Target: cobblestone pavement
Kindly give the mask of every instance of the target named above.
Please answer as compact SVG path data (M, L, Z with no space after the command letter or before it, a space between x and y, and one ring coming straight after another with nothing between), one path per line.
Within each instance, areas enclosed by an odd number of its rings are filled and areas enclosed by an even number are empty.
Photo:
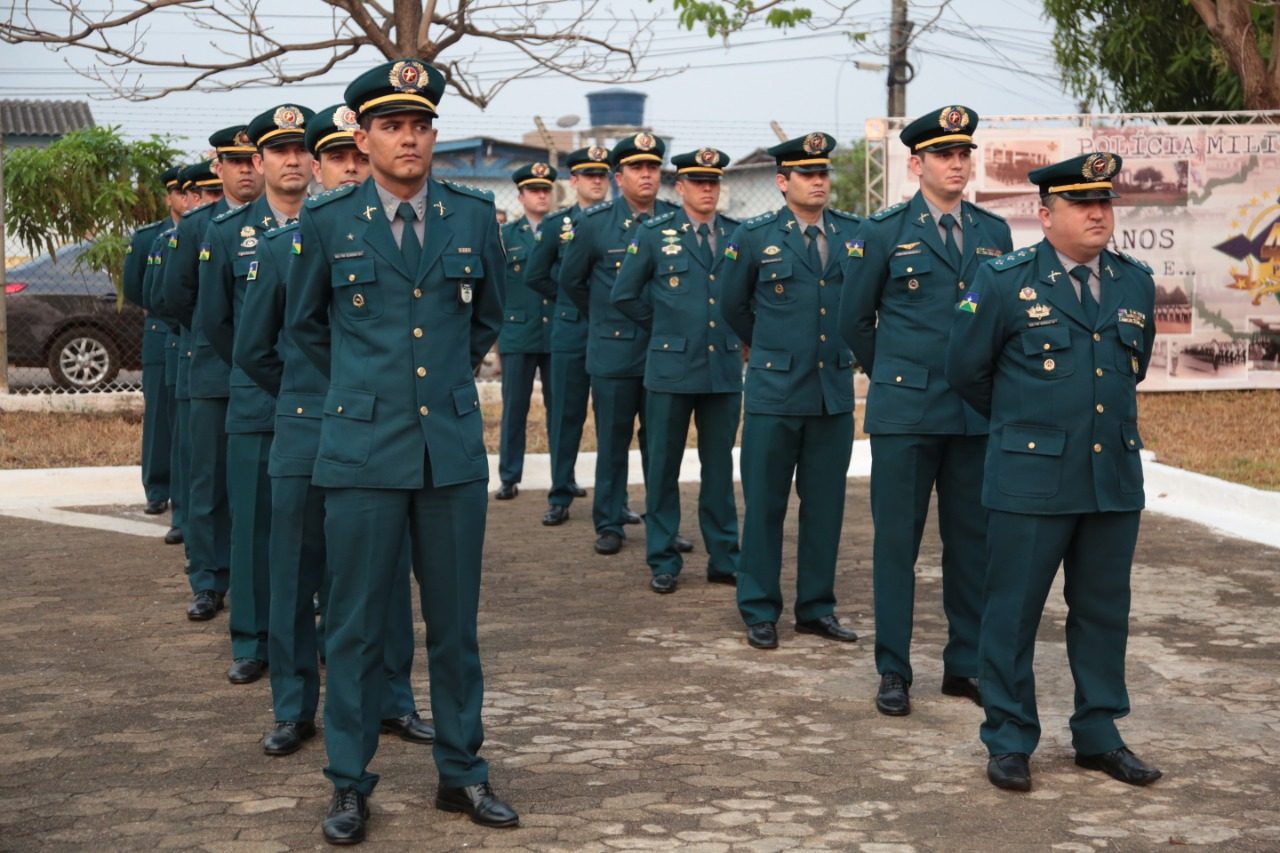
M978 708L938 692L942 638L938 542L928 533L920 561L913 715L885 718L874 711L867 480L850 480L838 611L864 638L850 647L795 634L784 619L779 651L748 649L729 588L701 582L705 559L693 555L677 595L651 595L638 536L611 559L595 556L585 502L562 528L540 527L544 496L534 491L491 507L480 629L487 679L485 753L498 791L522 812L521 829L487 830L433 808L435 777L429 751L385 736L373 768L383 776L375 794L368 849L586 851L683 849L705 851L1143 850L1182 844L1257 851L1280 848L1280 552L1155 515L1146 516L1135 569L1129 676L1134 713L1121 727L1134 750L1167 773L1153 788L1136 790L1074 767L1067 728L1071 690L1065 658L1060 582L1042 628L1038 672L1045 736L1033 762L1036 790L1024 796L997 791L985 781ZM269 686L233 687L222 676L229 658L225 616L200 624L185 621L186 586L175 549L140 537L0 517L0 768L0 849L272 851L324 847L318 828L329 797L320 738L289 758L266 758L256 742L270 724ZM692 487L685 486L686 533L694 532ZM425 666L418 665L414 685L426 707ZM794 506L786 557L794 561ZM143 520L135 507L116 511Z

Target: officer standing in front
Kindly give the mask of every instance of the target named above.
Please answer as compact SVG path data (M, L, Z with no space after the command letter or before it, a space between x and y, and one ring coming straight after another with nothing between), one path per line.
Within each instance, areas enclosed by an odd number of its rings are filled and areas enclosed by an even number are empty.
M618 141L610 156L621 198L586 209L571 232L561 260L560 285L583 313L588 314L587 371L590 376L597 442L597 458L593 515L597 554L618 554L624 537L629 450L638 417L642 456L647 459L643 377L648 334L609 302L612 287L635 228L648 219L676 208L657 198L665 143L651 133L641 132Z
M379 778L366 769L376 749L385 681L381 675L386 623L407 528L427 634L432 709L436 731L433 754L440 781L435 800L437 809L466 812L478 824L501 827L517 826L519 817L490 788L487 763L481 758L483 682L477 635L481 558L488 501L483 425L473 372L496 340L502 319L503 255L492 198L485 192L428 178L437 131L433 124L445 79L437 69L413 58L376 66L348 85L344 99L359 117L356 145L370 157L371 179L309 201L300 219L299 248L290 275L286 312L288 335L329 381L313 482L326 490L326 541L331 582L327 613L326 774L336 788L322 830L331 843L357 843L365 838L369 797Z
M980 735L989 752L988 779L998 787L1026 792L1031 786L1029 758L1040 740L1033 662L1037 628L1059 564L1064 565L1067 651L1075 686L1075 710L1070 720L1076 764L1133 785L1147 785L1162 776L1126 748L1114 722L1130 712L1125 680L1131 568L1144 498L1135 386L1145 377L1155 335L1153 278L1146 264L1106 249L1114 230L1112 179L1122 166L1119 156L1094 152L1032 171L1027 178L1040 189L1043 241L984 265L958 305L947 354L946 378L961 396L991 423L982 498L988 511L988 561L980 642L980 681L986 717Z
M501 233L507 259L503 325L497 344L502 366L502 409L499 455L500 488L494 496L501 501L516 497L523 470L528 416L535 373L540 377L544 407L549 425L553 401L553 384L550 377L551 324L554 311L552 299L534 291L527 284L529 261L540 236L542 221L549 210L557 171L546 163L538 162L518 168L512 175L524 213L515 221L502 226Z
M672 157L682 209L649 220L635 233L612 290L612 303L650 335L644 376L648 461L645 522L648 565L651 571L650 589L658 593L674 593L683 563L676 541L680 518L679 474L691 418L695 419L700 462L699 521L708 556L707 581L734 585L739 559L738 521L734 495L732 454L741 412L742 344L720 317L718 276L725 262L721 251L739 222L717 213L721 179L730 159L723 151L706 147Z
M236 329L235 363L276 401L275 433L271 446L268 472L271 478L269 659L274 725L262 742L264 753L274 756L290 755L316 734L315 720L320 691L318 634L313 599L325 589L324 491L311 484L328 381L283 332L287 282L299 227L294 223L267 233L260 244ZM431 744L435 731L419 717L410 682L415 643L407 535L388 619L384 666L387 683L382 709L381 729L411 743ZM353 135L358 126L353 109L337 103L308 120L304 139L313 159L313 174L326 191L363 182L369 173L368 157L355 147Z
M778 647L776 623L784 608L780 583L783 526L793 477L800 502L797 566L796 631L844 642L856 641L857 633L841 625L835 615L834 579L853 437L853 355L840 339L836 322L843 280L844 259L853 249L858 217L828 208L833 137L818 131L769 148L777 163L775 183L787 203L779 209L741 224L726 246L721 314L750 350L745 388L745 412L740 463L745 503L744 530L736 596L750 646L766 650Z
M591 379L586 371L587 323L574 303L559 286L560 260L583 210L604 200L609 190L609 153L604 147L592 146L573 151L565 158L576 199L574 205L553 212L543 219L528 265L526 280L529 287L554 303L550 348L551 385L555 390L548 413L552 483L548 496L548 507L542 519L543 525L556 526L568 521L570 504L577 497L584 497L587 492L576 483L575 467L585 423Z
M872 215L863 225L848 260L839 331L870 379L863 429L870 435L872 458L871 499L874 539L875 658L881 678L875 705L884 715L910 714L909 688L915 679L910 661L916 562L933 489L937 487L939 528L942 542L943 605L949 627L941 689L947 695L966 696L981 705L977 680L979 623L986 562L985 517L979 508L987 423L950 388L944 376L944 359L955 307L981 264L1012 249L1010 229L1002 218L962 199L973 170L971 151L980 116L965 106L949 106L930 112L905 126L899 137L909 150L908 167L921 186L912 198Z

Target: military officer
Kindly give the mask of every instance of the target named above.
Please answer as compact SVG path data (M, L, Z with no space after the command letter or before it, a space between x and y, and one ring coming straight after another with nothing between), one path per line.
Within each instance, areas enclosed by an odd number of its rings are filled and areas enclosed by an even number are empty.
M262 235L297 217L311 179L311 156L304 143L305 124L313 114L310 109L286 102L255 116L246 129L255 150L251 162L264 183L264 192L252 202L213 217L200 250L198 322L209 345L208 359L227 372L226 445L227 498L230 509L230 628L232 663L226 675L232 683L243 684L259 680L267 666L269 603L269 576L268 563L271 502L267 465L273 430L274 401L241 370L232 366L235 331ZM203 351L197 352L195 367L200 366Z
M558 285L560 262L564 249L583 210L603 201L609 191L609 152L603 147L592 146L572 151L566 158L570 183L577 200L572 206L555 211L543 219L529 260L526 281L529 287L554 303L550 348L550 384L555 390L548 411L552 484L548 497L548 508L542 519L543 525L556 526L568 520L570 505L575 497L583 497L586 493L576 482L575 467L587 411L590 383L586 368L587 324L574 303Z
M862 227L849 257L840 314L840 332L871 380L864 421L872 452L871 508L874 526L875 656L881 679L875 703L881 713L900 716L910 713L909 690L914 678L910 660L916 562L932 491L937 488L939 529L943 545L943 604L949 626L941 691L982 704L977 682L979 620L986 561L985 518L979 507L987 425L949 386L943 374L947 341L955 307L981 264L1012 249L1010 229L1002 218L962 199L972 173L973 134L980 122L977 113L965 106L945 106L908 123L899 136L909 150L908 167L921 186L912 198L872 215Z
M159 318L149 315L145 321L141 352L144 409L141 460L142 477L146 498L145 513L151 515L163 514L168 505L170 493L170 442L168 403L164 388L165 341L168 329ZM124 298L146 310L143 286L151 246L158 234L172 226L185 207L178 179L179 167L173 166L163 171L160 178L165 187L170 216L141 227L134 232L127 248L122 278Z
M699 520L708 556L707 577L710 582L734 584L739 560L738 522L734 496L732 455L741 411L742 342L721 319L719 307L722 250L739 222L717 213L721 178L730 158L722 151L706 147L672 157L682 209L654 217L635 233L612 290L611 302L650 335L644 375L648 462L645 515L647 559L651 572L650 588L657 593L674 593L683 562L675 541L680 518L678 479L691 417L696 419L701 473Z
M828 208L833 137L816 131L769 148L777 163L775 183L785 200L784 207L742 223L726 245L721 304L723 318L750 349L745 387L745 410L740 465L746 507L737 598L750 646L767 650L778 646L776 624L783 606L780 584L782 532L793 476L800 501L796 630L843 642L856 641L857 633L841 625L835 615L834 577L853 434L852 354L839 337L836 321L843 279L844 259L852 250L859 217Z
M229 583L230 516L226 496L225 420L229 387L229 368L213 350L201 326L197 308L200 258L206 228L213 217L255 199L261 190L261 183L252 163L253 146L243 124L216 131L210 138L216 154L214 165L227 198L188 212L171 240L162 285L165 310L171 313L186 331L188 356L187 385L190 402L188 429L190 447L188 516L185 530L191 565L188 578L194 596L186 613L192 620L208 620L221 608Z
M610 292L635 228L648 219L675 210L673 204L657 199L665 142L649 132L640 132L620 140L609 155L621 197L584 210L564 248L560 272L560 285L588 319L589 328L586 357L597 435L597 459L593 519L596 535L595 551L606 556L619 553L624 536L628 456L637 418L642 453L647 460L643 375L648 334L609 302Z
M428 178L436 135L433 123L445 81L439 70L413 58L377 65L348 85L344 100L358 114L357 146L370 157L371 178L359 186L332 191L304 206L286 302L286 326L296 345L329 380L313 482L327 491L325 531L331 580L326 629L328 681L325 710L326 774L336 788L322 829L332 843L361 842L369 816L367 799L379 778L366 769L375 751L380 721L384 627L406 528L410 535L427 636L435 741L433 753L440 780L435 802L439 809L465 812L484 826L516 826L519 816L494 794L481 756L483 684L477 637L477 615L488 471L479 401L473 373L499 334L505 261L490 194Z
M311 485L327 380L282 332L287 282L297 227L295 223L267 232L260 243L236 328L234 363L276 401L275 431L270 452L272 518L270 528L270 613L268 638L274 726L262 741L265 754L276 756L291 754L316 733L314 721L319 699L318 635L312 600L322 586L325 562L323 491ZM431 744L435 731L419 718L410 683L414 647L407 539L392 598L383 668L387 680L382 709L382 729L413 743ZM306 123L305 142L313 158L313 175L324 189L361 183L368 175L368 158L355 147L353 134L357 126L354 110L341 103L320 111Z
M494 497L506 500L516 497L523 470L527 419L535 371L540 375L544 408L550 414L554 396L550 375L551 323L554 314L553 299L531 290L526 281L531 254L540 237L542 221L549 210L557 171L546 163L538 162L518 168L512 175L524 213L520 218L503 226L501 232L507 258L503 325L498 341L498 349L502 362L502 411L499 458L500 487Z
M1162 775L1127 750L1114 722L1130 712L1124 673L1130 598L1130 572L1144 498L1135 386L1144 379L1155 334L1153 278L1146 264L1106 248L1114 230L1112 179L1122 166L1120 156L1094 152L1034 170L1027 176L1040 190L1043 241L984 265L959 303L947 354L946 379L990 424L982 499L988 511L988 561L981 628L979 677L986 716L980 735L989 752L988 777L995 786L1023 792L1031 788L1029 758L1040 738L1032 664L1036 634L1047 595L1060 563L1064 564L1067 650L1075 685L1075 711L1070 720L1076 763L1134 785L1150 784Z

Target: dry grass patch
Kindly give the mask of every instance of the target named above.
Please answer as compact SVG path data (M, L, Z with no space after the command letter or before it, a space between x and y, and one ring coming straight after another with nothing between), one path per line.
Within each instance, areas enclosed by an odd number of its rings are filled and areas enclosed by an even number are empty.
M1155 453L1159 462L1262 489L1280 490L1280 390L1248 390L1140 394L1138 398L1140 427L1145 445Z
M140 465L142 420L139 413L84 413L0 412L0 469Z

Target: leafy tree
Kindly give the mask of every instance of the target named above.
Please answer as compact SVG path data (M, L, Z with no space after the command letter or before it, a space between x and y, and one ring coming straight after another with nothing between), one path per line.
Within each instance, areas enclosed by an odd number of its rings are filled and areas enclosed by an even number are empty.
M59 246L90 238L94 244L76 262L110 274L119 291L124 256L132 231L141 224L167 216L164 188L157 178L179 156L166 139L154 136L146 141L126 142L117 127L96 127L72 132L45 148L14 148L5 154L5 225L33 254L44 250L54 254Z
M832 156L832 206L861 215L869 213L866 203L866 139L856 139L847 147L838 147Z
M1280 6L1273 0L1045 0L1045 15L1056 26L1055 55L1069 90L1088 108L1097 107L1134 112L1168 112L1253 109L1280 109L1280 55L1273 48L1280 30Z

